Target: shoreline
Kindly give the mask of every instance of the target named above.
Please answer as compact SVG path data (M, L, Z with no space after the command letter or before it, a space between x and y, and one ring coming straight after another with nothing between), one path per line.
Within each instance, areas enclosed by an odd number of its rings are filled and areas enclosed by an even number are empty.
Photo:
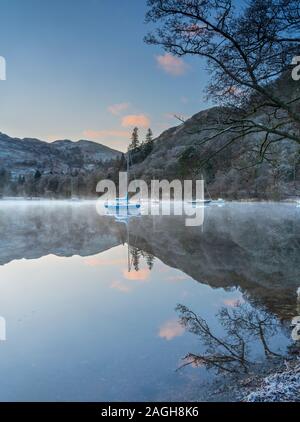
M300 402L300 397L299 393L300 389L300 358L298 357L290 361L286 361L275 371L271 371L270 374L258 379L249 380L249 384L253 381L252 387L244 387L242 402Z

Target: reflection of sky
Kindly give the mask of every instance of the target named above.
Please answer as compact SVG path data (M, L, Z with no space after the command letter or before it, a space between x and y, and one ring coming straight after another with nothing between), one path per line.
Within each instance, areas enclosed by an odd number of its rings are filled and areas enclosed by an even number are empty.
M171 387L174 394L181 395L190 383L197 385L199 378L190 376L197 370L189 369L179 372L174 372L182 357L188 352L200 350L200 341L190 334L186 334L178 323L174 307L181 302L199 313L220 333L220 327L216 326L215 314L222 305L232 306L235 301L241 298L240 291L234 290L212 289L208 286L199 284L179 271L168 267L156 258L152 271L148 270L145 262L141 261L141 277L127 271L127 246L119 246L92 257L61 258L51 255L35 260L24 260L14 261L0 268L0 314L6 317L7 325L7 341L0 345L0 400L155 400L167 398ZM185 399L194 398L193 388ZM202 369L201 380L206 379L205 373Z

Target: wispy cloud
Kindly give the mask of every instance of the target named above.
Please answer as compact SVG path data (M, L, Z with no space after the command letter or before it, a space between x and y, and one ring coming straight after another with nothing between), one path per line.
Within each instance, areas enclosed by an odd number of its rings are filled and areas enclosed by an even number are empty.
M160 327L158 336L162 338L169 341L176 337L180 336L184 333L185 329L184 328L178 321L174 319L175 320L169 320L167 321Z
M113 137L116 138L124 138L128 139L130 137L130 133L128 131L120 130L99 130L101 131L87 129L83 133L84 137L94 140L100 140Z
M119 115L124 111L128 109L130 105L130 103L127 103L123 102L125 103L120 103L111 105L108 107L108 111L114 115L118 116Z
M180 76L184 74L188 69L188 65L180 58L174 56L169 53L167 53L163 55L158 55L155 57L157 62L158 66L165 71L165 72L174 76Z
M144 128L148 128L150 125L150 119L144 114L140 114L138 115L128 115L123 117L122 120L122 126L125 127L131 127L136 126Z

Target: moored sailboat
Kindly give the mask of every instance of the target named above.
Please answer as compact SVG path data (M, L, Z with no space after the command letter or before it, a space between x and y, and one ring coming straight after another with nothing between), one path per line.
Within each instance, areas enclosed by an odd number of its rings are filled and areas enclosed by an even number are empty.
M130 202L128 192L128 187L127 189L127 194L123 197L118 197L113 200L114 201L107 202L104 204L105 208L114 210L125 209L139 209L141 206L141 204L136 202ZM129 178L129 152L128 150L126 162L127 160L127 175Z

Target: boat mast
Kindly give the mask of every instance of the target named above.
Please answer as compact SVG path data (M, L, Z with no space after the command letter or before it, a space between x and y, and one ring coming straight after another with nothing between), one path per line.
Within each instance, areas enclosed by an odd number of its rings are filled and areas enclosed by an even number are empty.
M129 167L130 153L128 149L127 157L127 161L126 159L127 163L127 196L126 194L127 201L128 203L128 192L129 176Z

